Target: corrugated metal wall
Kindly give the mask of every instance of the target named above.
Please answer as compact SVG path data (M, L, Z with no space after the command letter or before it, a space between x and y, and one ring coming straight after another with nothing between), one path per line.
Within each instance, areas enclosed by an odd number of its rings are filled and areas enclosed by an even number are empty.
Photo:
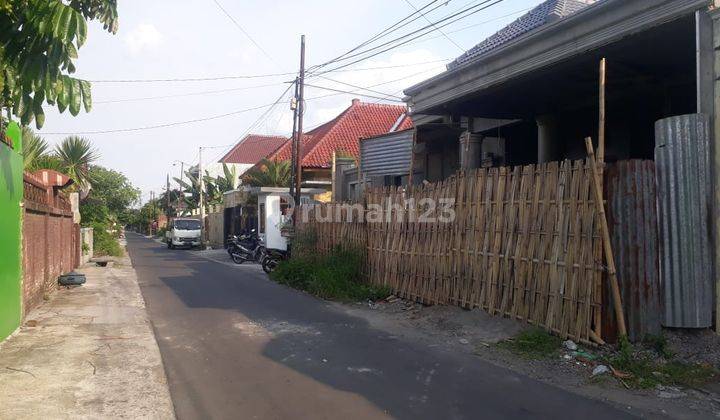
M365 139L360 142L361 164L362 171L366 177L370 177L390 175L405 175L409 174L412 156L413 138L413 130L406 130L399 132L390 134L380 137Z
M656 204L655 168L653 160L628 160L607 165L605 173L605 196L607 200L607 214L612 244L623 301L629 338L633 341L641 340L648 334L658 335L661 331L661 294L659 278L658 232ZM607 305L603 324L604 330L603 337L614 337L616 332L616 322L611 305ZM611 302L609 290L604 292L604 302ZM607 281L604 281L605 288L609 289Z
M705 115L691 114L667 118L656 122L656 141L655 156L657 176L661 258L661 282L664 294L664 325L670 327L703 328L711 326L712 320L713 293L709 211L711 188L709 153L708 119Z

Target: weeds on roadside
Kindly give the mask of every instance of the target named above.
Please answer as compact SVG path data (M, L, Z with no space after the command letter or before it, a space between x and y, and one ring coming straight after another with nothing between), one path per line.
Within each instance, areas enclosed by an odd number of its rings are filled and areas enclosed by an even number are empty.
M645 338L645 342L652 347L655 352L665 360L659 360L646 352L637 351L625 337L620 338L618 352L606 358L605 362L619 371L629 374L630 376L624 380L627 385L634 388L652 388L658 385L677 385L691 387L695 387L711 380L717 376L718 371L711 366L684 362L672 360L673 356L667 347L667 342L663 336Z
M559 352L562 342L560 338L551 334L544 330L537 328L533 328L522 332L512 339L506 340L498 343L497 346L508 350L525 358L538 360L541 359L547 359L556 356Z
M298 289L306 291L321 298L345 301L378 300L386 297L392 292L388 287L368 284L362 279L363 255L360 250L350 247L338 247L325 256L313 255L307 251L299 255L295 254L290 260L284 261L272 272L271 278L279 283Z

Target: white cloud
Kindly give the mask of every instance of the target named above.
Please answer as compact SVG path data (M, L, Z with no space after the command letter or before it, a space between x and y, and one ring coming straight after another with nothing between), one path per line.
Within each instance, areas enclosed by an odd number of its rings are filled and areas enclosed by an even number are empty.
M164 38L162 34L153 24L139 24L130 32L125 36L124 41L127 48L132 54L137 54L147 50L154 50L163 44Z

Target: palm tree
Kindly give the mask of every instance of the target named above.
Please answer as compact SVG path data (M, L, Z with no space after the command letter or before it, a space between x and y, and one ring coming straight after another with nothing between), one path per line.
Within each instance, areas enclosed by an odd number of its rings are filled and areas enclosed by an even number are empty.
M32 172L44 168L37 166L43 158L47 156L49 147L45 139L36 134L32 129L26 126L22 126L23 159L24 169L27 171Z
M264 159L253 168L246 172L243 177L244 183L252 186L261 187L289 187L291 178L291 166L289 161L281 161Z
M91 164L99 158L98 153L92 146L91 142L87 139L75 136L71 136L64 139L61 144L57 145L55 152L60 161L61 168L61 172L71 178L82 192L87 193L90 187L90 182L89 169Z

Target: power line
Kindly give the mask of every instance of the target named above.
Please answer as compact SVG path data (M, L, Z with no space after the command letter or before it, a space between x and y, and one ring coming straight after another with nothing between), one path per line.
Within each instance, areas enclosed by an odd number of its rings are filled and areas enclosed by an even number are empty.
M120 84L129 83L154 83L187 82L197 82L216 81L242 79L247 79L266 78L284 76L296 76L294 72L278 73L247 75L235 75L191 78L137 79L116 79L86 80L92 83L116 83ZM363 68L345 69L340 71L348 72L382 70L386 69L410 67L448 61L453 58L446 58L437 60L397 65L372 67Z
M55 132L41 133L44 135L83 135L106 134L126 132L144 131L154 129L186 125L200 122L204 122L228 117L268 107L274 105L274 103L239 110L223 114L208 117L189 120L139 127L118 129L71 132Z
M87 80L92 83L151 83L174 82L194 82L215 81L241 79L250 79L274 77L285 76L291 76L296 73L287 72L289 73L272 73L268 74L246 75L223 76L188 78L176 78L154 79L116 79L94 80Z
M329 70L326 70L316 75L326 74L352 65L371 58L383 53L404 45L414 40L426 35L435 30L431 30L404 41L396 45L392 45L387 48L367 56L359 58L349 63L343 64ZM476 10L472 11L464 16L462 16L440 26L440 28L447 26L470 16L504 1L505 0L496 0L490 4ZM387 45L412 35L430 27L429 25L411 33L395 39L382 45ZM362 55L381 46L378 46L356 55ZM493 0L484 0L481 4L485 4ZM466 11L481 5L477 5L464 10ZM463 12L460 12L450 17L457 16ZM443 18L442 21L448 20L448 18Z
M338 56L322 64L311 66L307 71L314 71L338 60L369 44L402 28L420 18L420 15L406 22L405 21L420 13L425 9L438 1L439 0L432 0L418 10L391 25L367 40ZM447 2L441 4L428 11L431 12L442 6L448 4L451 0L447 0Z
M402 103L403 101L399 99L389 99L381 97L370 95L360 93L352 91L347 91L326 87L309 84L306 83L305 86L319 89L342 93L349 94L354 94L358 96L367 97L369 98L385 100ZM389 94L385 96L390 96Z
M331 82L340 84L354 88L367 91L373 93L382 95L387 96L394 96L392 95L386 94L388 93L378 91L348 83L328 78L329 77L322 76L318 76L321 78L327 80ZM399 99L403 98L397 97L395 98Z
M393 44L419 33L420 35L386 49L380 51L379 53L371 55L360 60L353 61L351 64L359 62L403 45L406 43L453 23L457 21L468 17L495 4L499 3L504 0L497 0L488 6L481 7L494 0L484 0L476 4L468 7L461 10L445 16L436 22L432 22L428 25L422 27L383 43L356 53L348 55L341 59L335 61L337 62L352 59ZM439 23L443 23L460 16L460 17L449 23L438 26ZM427 30L429 28L434 28L426 32L420 33Z
M533 9L533 7L530 7L503 15L498 17L473 24L469 25L446 32L448 34L453 34L457 33L480 26L493 22L504 19L508 17L516 15ZM441 34L437 36L431 37L416 41L405 44L406 46L420 43L443 37Z
M465 49L452 39L444 32L439 28L437 28L438 32L450 42L463 52L465 52ZM422 12L418 10L416 6L409 0L405 0L406 3L421 14L424 19L429 23L433 24L434 27L435 25L430 20L425 13Z
M198 96L232 92L250 90L259 88L276 86L283 83L274 83L272 84L268 84L244 87L196 92L168 95L145 97L129 98L101 101L94 101L93 104L108 104L115 103L134 102L165 99L184 97Z
M212 0L217 6L240 31L272 62L279 67L279 65L255 40L237 21L217 0Z
M427 73L431 71L435 71L434 68L419 72L396 79L368 86L368 88L372 88L389 84L393 83L412 78L421 74ZM312 97L306 99L306 101L315 100L324 98L329 97L336 96L346 93L342 92L340 93L334 93ZM355 93L358 91L350 91L350 93ZM405 89L402 89L398 92L401 92ZM362 90L366 88L362 88Z
M241 140L259 125L264 119L268 118L271 113L279 103L283 100L294 85L294 82L287 87L274 103L251 124L229 147L214 157L211 161L218 161L220 156L223 156L228 153L231 148L233 147Z

